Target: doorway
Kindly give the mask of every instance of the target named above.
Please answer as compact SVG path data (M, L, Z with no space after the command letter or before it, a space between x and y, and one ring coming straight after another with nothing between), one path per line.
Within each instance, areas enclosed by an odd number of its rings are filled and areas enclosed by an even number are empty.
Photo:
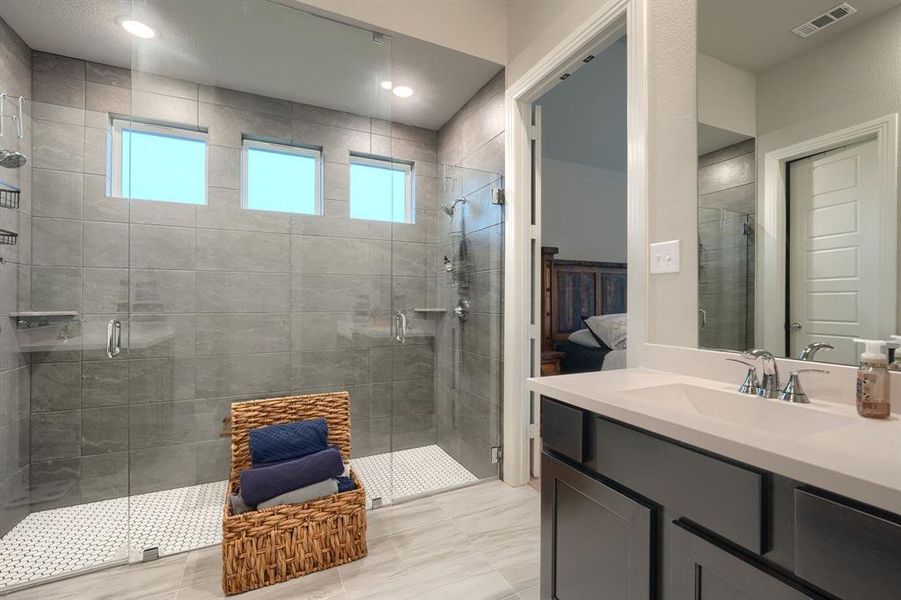
M535 151L533 105L562 79L566 80L588 55L602 51L627 34L627 174L627 262L632 266L627 284L629 328L628 365L639 365L644 347L647 276L647 88L646 7L644 3L617 2L600 9L514 82L506 91L507 107L506 166L507 180L506 247L504 331L505 362L504 369L504 480L512 486L530 482L532 458L540 451L540 416L527 380L540 374L541 273L540 200L533 195L540 187L541 172L534 169Z
M627 224L627 142L626 36L591 49L548 90L533 103L533 162L536 175L533 196L536 265L540 272L533 276L533 311L539 312L540 340L534 347L533 359L541 376L591 372L625 367L626 346ZM539 476L540 434L533 441L531 475ZM539 422L537 399L533 398L532 413Z

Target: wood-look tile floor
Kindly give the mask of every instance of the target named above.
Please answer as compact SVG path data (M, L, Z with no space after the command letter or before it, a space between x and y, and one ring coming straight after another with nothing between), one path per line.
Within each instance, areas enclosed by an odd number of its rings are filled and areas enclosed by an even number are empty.
M539 494L530 486L512 488L500 482L490 482L369 512L368 556L363 560L234 597L241 600L311 599L335 600L538 600ZM221 553L218 545L146 563L119 567L40 586L5 596L9 600L206 600L224 598L220 587Z

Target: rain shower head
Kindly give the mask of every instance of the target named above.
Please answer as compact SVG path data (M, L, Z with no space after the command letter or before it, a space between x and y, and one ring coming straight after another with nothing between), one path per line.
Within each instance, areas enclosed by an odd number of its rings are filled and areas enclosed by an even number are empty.
M19 151L0 150L0 167L15 169L20 168L25 165L27 161L27 157Z
M442 209L448 216L453 217L457 204L467 203L466 198L462 197L456 199L449 203L443 205Z

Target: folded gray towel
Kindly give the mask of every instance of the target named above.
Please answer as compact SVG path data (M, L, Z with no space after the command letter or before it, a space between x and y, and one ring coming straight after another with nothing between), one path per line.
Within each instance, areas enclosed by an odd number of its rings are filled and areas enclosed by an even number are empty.
M284 504L299 504L303 503L334 494L338 493L338 483L336 479L332 478L327 480L294 490L285 493L265 501L258 504L257 509L262 509Z
M231 506L233 515L237 515L254 510L254 508L247 505L239 494L232 494L230 497Z

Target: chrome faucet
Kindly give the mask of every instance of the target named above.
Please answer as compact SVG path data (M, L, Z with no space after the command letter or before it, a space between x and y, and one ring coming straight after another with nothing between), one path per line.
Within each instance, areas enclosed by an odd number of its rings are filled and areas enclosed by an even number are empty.
M799 356L799 360L813 361L816 353L821 349L832 350L835 348L830 344L822 342L815 342L806 346L801 352Z
M762 362L762 366L763 374L760 385L757 391L757 395L766 398L777 398L780 392L780 379L775 358L772 353L764 349L754 349L745 351L741 356L754 359L760 358Z
M725 360L745 365L748 369L745 379L738 389L739 393L754 395L758 394L759 384L756 366L754 364L736 359L728 358Z
M785 387L779 394L779 399L787 402L805 404L809 404L810 401L806 393L803 389L799 377L799 373L814 373L829 374L829 370L817 369L798 369L800 370L791 371L789 379Z

